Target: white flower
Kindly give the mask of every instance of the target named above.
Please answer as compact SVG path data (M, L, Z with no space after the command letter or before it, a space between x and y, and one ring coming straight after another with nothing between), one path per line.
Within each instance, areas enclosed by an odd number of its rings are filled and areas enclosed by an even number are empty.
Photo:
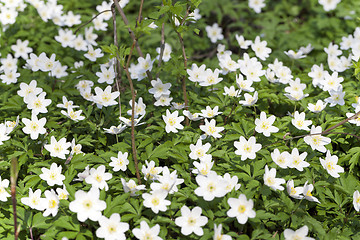
M232 217L236 217L239 223L241 224L245 224L248 220L248 218L253 218L257 215L253 209L253 200L251 199L247 200L246 195L242 194L237 198L229 198L227 202L230 206L230 210L227 211L227 216Z
M202 76L205 72L206 65L204 65L204 64L199 67L194 63L193 62L191 69L187 69L187 72L189 76L188 79L193 82L198 82L202 81L201 75Z
M167 43L165 43L164 46L162 58L162 61L167 62L170 60L171 56L172 49L170 45ZM161 48L159 47L160 48L156 48L156 50L159 55L157 57L158 61L160 57Z
M71 147L71 143L70 142L66 142L66 138L62 138L58 141L57 142L54 136L51 136L51 143L46 145L44 145L44 148L50 152L50 156L54 157L58 157L62 159L66 159L65 154L69 154L69 152L68 148Z
M0 145L2 145L4 140L5 141L6 141L10 139L10 136L8 136L8 127L3 123L1 123L0 126Z
M222 27L221 29L217 23L215 23L211 26L206 26L205 29L207 33L207 35L210 39L212 43L216 43L218 39L219 40L222 40L224 37L222 33Z
M181 233L186 236L189 235L194 232L197 236L202 236L204 232L203 231L202 227L208 222L208 218L204 216L201 216L202 210L199 206L194 207L191 211L187 206L184 205L181 209L181 216L176 218L175 220L175 224L180 227L181 227Z
M10 183L8 179L1 180L1 176L0 179L0 201L6 202L8 197L12 196L6 191L6 188L8 188L9 184Z
M69 106L67 109L67 111L61 110L61 113L72 120L74 120L76 122L86 119L85 118L84 116L81 116L82 110L74 111L74 109L73 108Z
M190 148L191 152L189 155L190 158L194 160L200 159L201 160L209 158L211 159L211 155L206 153L210 148L211 147L210 143L205 143L207 144L202 145L202 143L201 139L198 139L196 145L192 144L190 144Z
M294 181L292 180L288 180L287 185L286 184L288 194L292 197L296 199L302 199L305 197L301 194L303 194L303 187L296 187L295 189L294 185Z
M316 197L312 196L312 193L311 193L314 188L315 187L311 184L308 184L308 181L306 181L303 188L303 194L306 200L307 199L309 201L313 201L319 203L320 203L318 199Z
M65 176L61 174L62 168L62 167L60 164L58 167L56 163L52 163L50 167L50 169L44 168L41 169L42 173L42 174L39 175L40 178L46 181L49 186L60 185L60 186L63 185L63 180L65 180Z
M103 83L106 82L108 84L113 84L115 77L115 73L113 65L108 68L107 69L105 65L101 65L100 70L101 68L101 72L96 72L96 76L100 77L99 78L98 81L99 83Z
M214 163L212 160L212 158L207 158L200 161L200 163L198 162L193 162L193 165L197 168L192 170L192 173L196 174L200 174L205 176L212 172L211 169L213 167Z
M216 127L216 121L213 119L212 118L210 122L206 119L205 120L205 125L200 125L200 129L205 132L206 135L209 136L213 136L215 138L221 138L220 132L224 130L224 127Z
M137 185L133 179L129 180L129 182L126 182L126 180L122 178L121 179L121 180L123 187L125 193L130 192L130 196L136 196L136 192L140 190L146 190L145 185Z
M261 144L256 143L256 138L253 136L250 137L248 141L242 136L240 136L239 141L235 141L234 144L237 150L235 152L236 155L241 155L241 160L246 160L247 158L251 159L255 159L256 155L256 152L260 150L262 146Z
M216 197L222 197L226 195L227 191L225 187L227 184L222 178L222 177L217 175L216 172L211 172L206 176L200 175L196 176L196 181L199 186L199 187L195 189L194 193L198 196L199 196L203 197L205 201L211 201Z
M27 103L27 108L33 111L31 112L34 113L36 115L39 113L46 113L48 112L46 108L48 106L51 104L52 100L48 99L45 99L46 94L45 92L41 92L37 97L35 94L36 93L31 93L25 98L24 99L25 103Z
M244 35L240 35L240 37L237 33L235 36L238 43L240 47L240 48L244 49L248 49L248 48L252 43L252 41L250 40L245 40L243 36Z
M213 240L230 240L232 239L231 236L225 234L221 234L222 230L222 224L219 224L218 227L215 223L214 226L214 233Z
M241 186L241 184L238 184L238 177L236 176L230 177L232 176L228 173L225 173L223 177L223 180L227 181L225 182L227 183L225 188L227 192L231 192L233 189L238 190Z
M223 112L218 112L219 107L217 106L213 107L215 108L213 109L212 110L210 106L206 106L206 109L205 110L201 110L202 114L203 117L206 118L212 118L222 113Z
M264 0L249 0L248 4L250 8L252 8L256 13L260 13L262 8L266 6L266 3L265 5Z
M308 237L307 238L308 231L308 227L305 225L299 229L295 231L294 231L290 229L285 229L284 234L285 240L314 240L314 238Z
M239 101L240 104L244 106L251 106L253 105L257 102L258 98L258 93L259 92L255 91L253 96L249 95L251 94L246 93L244 94L245 100Z
M99 48L94 50L92 46L93 45L88 45L88 51L84 56L90 60L90 61L95 62L97 58L100 58L104 56L104 55Z
M140 223L140 228L134 228L132 231L135 237L140 240L161 240L163 239L158 236L160 232L160 225L158 224L157 223L154 227L150 228L146 221L142 220Z
M306 167L310 166L311 165L307 162L305 162L305 159L307 155L307 152L303 152L303 153L299 155L299 152L297 148L294 148L291 153L290 159L288 165L289 168L295 168L300 171L303 171L303 168Z
M146 106L143 102L143 101L142 97L140 97L137 104L135 101L134 114L134 118L138 118L141 115L145 115L146 111L145 112ZM132 114L132 109L131 109L127 111L127 114L131 116ZM130 107L132 107L132 100L130 100L129 103Z
M239 93L240 95L241 90L235 90L235 87L234 86L230 86L230 88L229 88L225 86L224 88L224 92L223 95L227 95L231 97L238 97Z
M177 185L179 185L183 183L185 181L182 179L177 178L176 170L170 173L170 171L166 165L164 168L163 166L162 177L160 174L157 178L157 179L159 182L160 183L154 182L150 184L150 188L154 191L161 190L161 189L165 190L170 194L172 194L178 191Z
M59 199L53 189L50 190L52 191L47 190L44 192L46 199L45 197L44 203L46 202L45 206L45 210L43 214L44 217L46 217L50 215L51 214L52 216L56 216L59 206Z
M285 180L281 178L276 178L276 170L277 169L273 168L269 170L268 166L266 164L265 169L265 173L263 177L264 179L264 184L268 186L274 190L284 190L284 187L280 185L285 183Z
M320 112L326 107L327 103L323 104L325 103L321 100L318 100L315 105L311 103L308 103L308 107L307 107L311 112L318 113Z
M166 112L166 116L162 115L162 117L164 121L166 124L165 129L167 133L172 132L176 133L179 131L176 129L182 129L185 127L180 123L184 120L184 116L182 116L178 117L178 111L174 111L172 114L167 108Z
M144 206L148 208L151 208L152 211L157 214L160 211L165 212L167 209L167 205L168 207L171 203L170 201L165 199L167 196L168 192L166 190L160 189L162 190L153 191L151 194L147 193L143 193L142 196L144 200L143 203Z
M313 150L317 150L324 153L326 152L325 144L326 145L331 143L331 139L327 137L321 136L322 131L322 127L320 126L315 127L314 125L313 125L310 132L310 136L305 136L304 139L305 143L306 143L311 146L311 147Z
M69 107L73 108L77 108L80 106L74 105L73 101L68 101L66 97L64 95L62 98L63 103L57 104L56 106L60 108L68 109Z
M252 49L255 53L257 57L264 61L265 60L269 57L269 54L273 51L269 48L265 46L267 46L267 42L265 41L261 41L259 36L257 36L251 46Z
M121 222L121 218L119 214L118 213L114 213L109 217L111 218L108 218L104 216L100 216L98 220L100 226L96 231L96 236L100 238L103 238L107 240L124 240L126 239L125 232L129 230L129 224L127 223Z
M113 161L110 164L109 162L109 166L113 167L113 171L118 172L116 171L123 170L121 171L126 171L127 167L128 163L129 165L129 160L127 159L128 155L128 153L127 152L123 153L120 150L118 153L118 157L113 157L109 158Z
M147 162L149 161L145 160L145 165L142 166L142 172L144 175L145 180L151 179L149 180L157 179L158 175L162 172L162 167L155 167L155 162L153 161Z
M356 190L353 195L353 205L355 210L359 212L360 210L360 194L358 190Z
M93 101L98 104L105 107L115 105L118 103L114 100L121 94L117 91L113 92L111 92L111 86L107 86L103 91L100 87L95 87L95 89L94 89L96 94L93 98Z
M265 135L263 136L269 137L271 133L275 133L279 131L280 130L276 127L271 125L273 124L275 120L275 116L271 115L268 119L266 116L266 114L265 112L261 112L260 115L260 119L255 119L255 123L256 127L255 126L255 131L259 133L263 133Z
M329 150L327 150L326 157L325 159L320 158L321 165L322 165L323 167L332 177L336 178L340 177L339 173L343 173L344 172L344 168L340 167L342 166L337 165L338 159L339 158L335 155L331 155Z
M39 189L37 189L34 193L30 187L29 192L29 197L25 197L21 198L21 202L25 205L29 206L30 208L35 209L41 211L45 209L46 205L44 200L46 199L41 198L41 190Z
M36 96L42 92L44 90L41 88L35 87L37 86L37 82L36 80L32 80L29 84L23 83L25 82L20 83L20 90L17 91L17 94L22 97L24 98L28 98L27 97L30 93L34 93L35 97Z
M157 80L153 80L151 81L151 85L154 87L150 89L149 90L148 92L154 95L155 98L159 98L162 95L170 95L170 91L171 83L169 83L163 84L161 80L158 77Z
M22 129L25 134L30 134L31 139L35 140L36 139L38 138L39 134L45 134L46 132L46 128L45 130L44 126L46 123L46 118L42 118L38 120L37 116L34 114L32 114L31 120L26 118L23 118L22 121L25 125L26 126Z
M78 190L75 194L75 200L71 202L70 201L69 207L70 211L77 213L77 217L80 222L83 222L89 218L90 220L94 221L98 221L101 217L102 216L101 211L105 209L106 207L106 202L99 199L100 195L100 190L97 188L91 188L89 192L85 192L82 190Z
M68 192L65 187L65 185L63 185L63 188L58 188L56 189L57 195L59 200L67 200L68 198L69 193Z
M85 182L89 184L92 184L92 188L96 188L108 190L108 186L106 182L106 181L111 179L112 178L112 174L110 173L105 173L105 171L106 169L104 165L100 165L97 169L93 168L90 169L90 174L85 178Z
M289 153L286 151L285 151L281 153L280 152L277 148L271 153L271 157L274 162L280 167L284 169L287 168L290 162L291 157Z

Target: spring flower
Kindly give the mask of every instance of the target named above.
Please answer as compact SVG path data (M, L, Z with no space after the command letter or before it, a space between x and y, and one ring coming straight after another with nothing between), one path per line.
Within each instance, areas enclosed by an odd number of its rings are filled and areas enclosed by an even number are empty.
M48 106L51 104L52 100L48 99L45 99L46 94L45 92L41 92L37 97L34 93L30 93L24 100L27 105L27 108L33 111L31 112L34 113L36 115L39 113L46 113L48 112L46 108Z
M151 183L150 188L153 190L151 191L156 191L161 189L165 190L170 194L172 194L178 191L177 185L183 184L184 180L177 177L176 170L170 173L170 171L168 167L166 166L164 167L163 168L162 175L160 175L156 178L159 182L160 183L155 182Z
M304 130L308 131L310 130L308 126L312 124L312 121L310 120L305 120L305 114L304 112L300 113L297 111L295 111L294 115L294 119L292 119L292 123L296 128L300 130Z
M332 177L336 178L340 177L339 173L343 173L344 172L344 168L340 167L342 166L337 165L338 159L339 158L335 155L331 155L329 150L327 150L326 157L325 159L320 158L321 165L322 165L323 167Z
M52 191L47 190L44 192L45 196L44 204L46 202L45 206L45 210L43 214L44 217L46 217L50 215L55 216L57 214L59 206L59 199L53 189L50 190Z
M245 40L243 36L244 35L240 35L240 37L237 33L235 36L238 43L240 47L240 48L244 49L248 49L248 48L252 43L252 41L250 40Z
M245 100L239 101L240 104L244 106L251 106L253 105L257 102L258 98L258 93L259 92L255 91L253 96L249 95L251 94L246 93L244 94Z
M90 220L94 221L98 221L101 217L102 216L101 211L105 209L106 207L106 202L99 199L100 195L100 190L97 188L92 188L88 191L90 192L85 192L82 190L78 190L75 194L75 200L71 202L70 201L69 207L70 211L77 213L77 217L80 222L83 222L89 218Z
M169 61L171 57L172 47L167 43L165 43L164 46L162 58L162 61L167 62ZM157 57L158 61L160 57L161 48L159 47L160 48L156 48L156 50L159 55Z
M167 83L163 84L161 80L158 77L157 80L153 80L151 81L151 85L154 87L150 89L149 90L148 92L152 94L155 98L159 98L162 95L170 95L170 91L171 83Z
M211 26L206 26L205 31L206 29L207 35L212 43L216 43L218 40L222 40L224 37L222 33L222 28L216 23L215 23Z
M275 116L271 115L268 119L266 116L266 114L265 112L261 112L260 115L260 119L255 119L255 125L256 123L255 131L259 133L263 133L265 135L263 136L269 137L271 133L275 133L279 131L280 130L276 127L271 125L273 124L275 120Z
M206 119L205 120L205 125L200 125L200 129L205 132L206 135L209 136L213 136L215 138L221 138L220 132L224 130L224 127L216 127L216 121L213 119L212 118L210 122Z
M147 193L143 193L142 196L144 200L143 203L144 206L148 208L151 208L152 211L157 214L160 211L165 212L167 209L167 205L168 207L171 203L170 201L165 199L167 197L168 193L166 190L160 189L162 190L153 191L151 194Z
M311 193L314 188L313 184L308 184L308 181L306 181L303 188L303 194L306 200L315 202L320 203L318 199L316 197L312 196L312 193Z
M157 223L154 227L150 228L146 221L142 220L140 223L140 228L134 228L132 231L135 237L140 240L147 240L145 239L154 240L161 240L163 239L158 236L160 232L160 225L158 224Z
M353 205L355 210L359 212L360 210L360 194L358 190L356 190L353 195Z
M295 189L294 185L294 181L292 180L288 180L286 187L287 189L288 194L292 197L296 199L302 199L305 197L301 194L303 194L303 187L296 187Z
M185 118L186 117L182 116L178 117L178 111L174 111L172 114L167 108L166 112L166 116L162 115L162 117L164 121L166 124L165 129L167 133L172 132L176 133L179 131L176 129L183 129L184 127L184 126L180 124Z
M237 150L235 152L236 155L241 155L241 160L243 161L247 159L247 158L251 159L255 159L256 155L256 152L260 150L262 146L261 144L256 143L256 138L253 136L250 137L248 141L242 136L240 136L239 141L235 141L234 144Z
M284 187L280 185L285 183L285 180L281 178L276 178L276 170L277 169L273 168L269 170L268 166L266 164L265 169L265 173L263 177L264 179L264 184L268 186L274 190L284 190Z
M290 154L286 151L285 151L281 153L280 152L277 148L271 153L271 157L274 162L280 167L284 169L288 167L289 163L289 162L291 158Z
M190 144L190 148L191 152L189 155L190 158L194 160L200 159L201 160L209 158L211 158L211 155L206 153L210 148L211 147L210 143L207 143L203 145L201 139L198 139L196 145L192 144Z
M39 189L37 189L34 193L30 187L29 192L29 197L25 197L21 198L21 202L25 205L29 206L30 208L35 209L39 211L41 211L45 209L46 205L44 201L46 199L41 198L41 190Z
M57 195L59 200L67 200L69 195L69 193L66 189L64 184L63 187L64 188L58 188L56 189Z
M196 181L199 186L199 187L195 189L194 193L198 196L202 196L203 197L205 201L211 201L216 197L221 197L225 196L227 192L226 188L223 187L227 185L227 184L221 177L216 174L216 172L211 172L206 176L200 175L196 176Z
M36 139L38 138L39 134L45 134L46 132L46 128L45 130L44 126L46 123L46 118L42 118L38 120L37 116L34 114L32 114L31 120L26 118L23 118L22 121L25 125L26 126L22 129L25 134L30 134L31 139L35 140Z
M315 105L311 103L308 103L308 107L307 107L311 112L318 113L320 112L326 107L327 103L327 101L324 105L324 102L322 100L318 100Z
M60 185L60 186L63 185L63 180L65 180L65 176L61 174L62 167L60 164L58 167L56 163L52 163L49 169L43 167L41 170L42 172L43 173L39 175L40 178L46 181L49 186Z
M257 57L264 61L265 60L269 57L269 54L273 51L269 48L265 46L267 46L267 42L265 41L261 41L259 36L257 36L251 46L252 49L255 53Z
M203 117L206 118L212 118L222 113L223 112L218 112L219 107L217 106L215 106L212 110L210 106L206 106L206 109L205 110L201 110L202 114Z
M206 65L204 65L204 64L199 67L194 63L193 62L191 69L187 69L187 72L189 76L188 79L193 82L198 82L202 81L201 77L205 72Z
M104 217L106 216L101 216L98 220L100 226L96 231L96 236L100 238L104 238L106 240L124 240L126 239L125 232L129 230L129 224L124 222L121 222L121 218L119 214L118 213L114 213L109 217L111 218Z
M82 110L74 111L75 110L71 107L69 107L68 106L67 111L61 110L61 113L72 120L74 120L76 122L86 119L85 118L84 116L81 116Z
M1 176L0 179L0 201L6 202L8 197L12 196L6 191L6 188L8 188L9 184L10 183L8 179L1 180Z
M253 218L256 216L256 212L253 209L253 200L249 199L248 201L244 194L242 194L237 198L229 198L227 202L230 206L230 210L227 211L227 216L232 217L236 217L239 223L241 224L245 224L248 220L248 218Z
M113 84L115 77L115 73L113 65L108 68L107 69L105 65L102 65L100 66L101 72L96 72L96 76L99 77L98 82L101 83Z
M212 158L206 158L208 159L204 159L199 162L193 162L193 165L197 168L192 170L192 173L196 174L200 174L206 176L211 172L214 172L210 170L213 167L214 163L212 160Z
M204 232L203 231L202 227L208 222L208 218L204 216L201 216L202 210L199 206L194 207L191 211L187 206L184 205L181 209L181 216L176 218L175 220L175 224L180 227L181 227L181 233L186 236L192 234L190 233L194 233L199 236L202 236Z
M299 229L295 231L294 231L290 229L285 229L284 234L285 240L315 240L314 238L308 237L307 238L308 231L308 227L305 225Z
M95 89L94 89L96 94L93 98L93 101L96 103L105 107L115 105L117 104L117 101L114 100L121 94L117 91L113 92L111 92L111 86L107 86L103 91L100 87L95 87Z
M127 152L123 153L120 150L118 153L118 157L113 157L109 158L113 161L108 165L112 167L113 167L113 171L118 172L116 171L123 170L121 171L126 171L127 167L128 163L129 165L129 160L127 159L128 155L128 153Z
M146 105L143 102L143 100L141 96L138 101L139 102L135 102L134 113L134 118L139 118L140 116L144 116L146 112L145 109L146 109ZM132 114L132 109L128 110L127 113L127 114L131 116ZM132 108L132 100L130 100L129 103L130 107Z
M231 192L233 189L238 190L241 186L241 184L238 184L238 177L236 176L230 177L232 176L228 173L225 173L223 177L223 180L226 181L226 186L225 188L227 192Z
M125 179L121 178L121 180L123 187L125 193L130 192L130 196L136 196L136 192L142 190L146 190L145 185L137 185L134 180L130 179L127 183Z
M305 143L306 143L311 146L311 147L313 150L317 150L324 153L326 152L325 144L326 145L331 143L331 139L327 137L321 136L322 128L323 127L319 126L316 127L313 125L310 132L311 135L309 136L305 136L304 139ZM317 135L312 135L312 134L316 134Z
M265 5L264 0L249 0L248 4L250 8L252 8L256 13L260 13L262 8L266 6L266 3Z
M303 152L302 154L299 154L299 152L297 148L294 148L291 153L290 160L288 164L288 167L291 168L295 168L300 171L303 171L303 168L306 167L310 166L311 165L307 162L305 162L305 159L307 155L307 152Z
M100 58L104 56L104 55L101 51L101 49L97 48L99 49L95 49L91 46L93 45L88 45L88 51L84 56L90 60L90 61L95 62L97 58Z
M44 145L44 148L50 152L50 156L54 157L58 157L62 159L66 159L65 154L69 154L69 150L67 150L70 146L71 148L71 144L70 142L66 142L66 138L62 138L58 141L57 142L54 136L51 136L51 143L46 145Z
M106 182L106 181L111 179L112 178L112 174L110 173L105 173L105 171L106 169L104 165L100 165L97 169L93 168L90 169L90 175L85 178L85 182L89 184L92 184L92 188L96 188L103 189L106 191L108 190L108 186Z
M225 234L221 234L222 230L222 224L219 224L218 227L215 223L214 226L214 233L213 240L230 240L232 239L231 236Z

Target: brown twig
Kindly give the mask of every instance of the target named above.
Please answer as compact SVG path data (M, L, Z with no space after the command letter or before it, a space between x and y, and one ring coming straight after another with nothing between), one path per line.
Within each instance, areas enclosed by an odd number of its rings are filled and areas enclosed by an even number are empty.
M318 135L337 134L341 134L353 136L359 139L360 139L360 137L354 134L339 132L330 132L334 129L357 117L360 115L360 111L359 111L352 116L345 119L333 126L328 128L320 133L304 134L305 135L295 136L287 139L285 138L282 140L263 146L266 147L282 142L283 140L288 141L295 139L302 138L308 136Z
M10 178L11 184L11 194L13 211L14 225L14 239L17 240L18 238L19 233L18 230L17 218L16 199L16 183L18 175L18 163L16 158L13 158L11 161L11 174Z
M164 23L162 23L161 34L161 42L160 51L158 64L158 68L160 69L162 62L163 55L165 46L165 40L164 27ZM160 72L158 72L156 76L157 79L158 77Z
M139 12L137 20L137 22L141 23L142 19L142 12L144 0L141 0L140 5Z
M128 79L129 81L132 97L132 101L131 118L131 135L132 149L134 162L136 173L137 178L138 180L138 184L141 184L141 179L139 170L138 165L137 153L136 149L135 140L135 126L134 122L135 106L135 92L130 74L128 70L128 68L132 54L134 46L135 46L135 41L133 41L132 47L131 47L126 66L124 68L125 71Z
M105 10L101 12L100 12L97 14L92 18L88 21L82 24L75 30L74 34L75 34L83 27L90 23L96 18L103 13L110 11L112 10Z
M117 9L125 24L125 25L129 26L129 22L123 10L119 4L117 0L113 0L116 8L118 8ZM144 57L144 56L139 45L138 45L136 37L134 33L131 29L132 28L128 27L128 31L132 39L135 43L135 47L137 51L140 56L140 57ZM147 77L150 79L148 80L152 80L152 76L150 72L151 71L146 71Z
M116 79L115 81L117 89L119 93L118 99L119 109L119 115L121 118L121 96L120 98L121 93L119 85L120 85L121 81L121 67L118 58L115 58L115 68L114 66ZM116 16L115 5L113 4L111 8L113 21L113 29L114 39L114 43L116 47L119 47L118 43L118 39L116 23Z

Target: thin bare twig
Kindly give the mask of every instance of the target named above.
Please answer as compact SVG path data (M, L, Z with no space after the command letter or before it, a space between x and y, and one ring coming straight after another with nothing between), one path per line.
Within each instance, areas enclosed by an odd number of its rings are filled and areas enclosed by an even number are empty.
M82 24L75 30L74 34L75 34L83 27L90 23L96 18L103 13L110 11L112 10L105 10L101 12L100 12L88 21Z
M160 69L162 62L163 55L165 46L165 40L164 27L164 23L162 23L161 34L161 42L160 51L158 64L158 68ZM160 73L159 71L156 76L156 78L158 78Z
M128 31L132 39L135 43L135 47L137 51L140 56L140 57L144 57L144 56L139 45L138 45L136 37L134 33L131 29L130 26L128 29ZM125 25L129 26L129 23L129 22L123 10L119 4L117 0L113 0L116 7L125 24ZM146 71L147 77L150 79L148 80L152 80L152 76L150 72L151 71Z
M121 93L119 85L120 85L121 81L121 68L120 63L117 57L115 59L115 67L114 65L116 80L115 78L115 83L118 91L119 93L118 99L119 109L119 114L120 118L122 116L121 112ZM118 43L118 39L116 23L116 15L115 6L116 5L112 4L111 11L112 12L113 24L114 43L115 47L119 47Z
M141 0L140 5L139 12L137 20L137 22L141 23L142 19L142 12L144 0Z
M129 54L127 63L124 69L126 73L127 77L129 81L132 96L132 100L131 119L131 135L132 149L134 162L136 173L137 178L138 180L138 184L141 184L141 179L138 164L137 154L135 142L135 125L134 121L135 107L135 98L136 96L132 81L128 68L132 54L135 45L135 41L134 40Z

